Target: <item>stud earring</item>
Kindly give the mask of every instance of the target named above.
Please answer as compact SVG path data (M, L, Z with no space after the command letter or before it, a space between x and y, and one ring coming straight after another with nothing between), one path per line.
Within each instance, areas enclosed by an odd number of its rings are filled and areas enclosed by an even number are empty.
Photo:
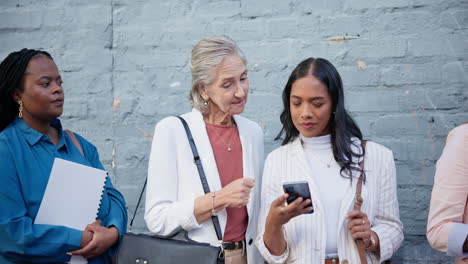
M18 100L19 107L19 111L18 115L20 119L21 118L23 117L23 102L20 100Z
M203 101L203 104L205 107L208 106L208 101Z

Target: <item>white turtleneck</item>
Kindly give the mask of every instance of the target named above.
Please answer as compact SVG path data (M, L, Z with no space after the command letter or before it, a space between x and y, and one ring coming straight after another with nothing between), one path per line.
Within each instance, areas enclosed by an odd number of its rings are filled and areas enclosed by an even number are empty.
M350 184L349 180L340 175L340 167L333 157L330 135L308 138L301 135L302 145L313 176L313 179L318 187L320 199L324 209L327 236L326 243L326 254L333 254L337 253L338 223L339 214L342 200L345 196L346 186Z

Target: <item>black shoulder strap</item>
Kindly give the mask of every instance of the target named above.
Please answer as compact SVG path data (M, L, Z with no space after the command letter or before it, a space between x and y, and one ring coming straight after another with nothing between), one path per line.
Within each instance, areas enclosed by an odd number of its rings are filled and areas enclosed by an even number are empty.
M204 171L198 151L192 135L187 123L182 117L178 116L176 117L179 118L183 125L187 135L189 142L193 155L195 164L196 164L205 194L210 192L210 190ZM212 216L212 219L219 242L220 241L222 241L222 237L221 230L218 217L216 216Z
M364 158L365 149L367 141L366 140L362 140L361 143L363 154L362 159L358 164L361 169L361 172L357 182L355 198L354 210L360 210L363 202L363 199L361 195L362 189L363 180L364 172Z
M136 206L131 220L130 223L129 227L129 231L131 231L131 227L132 229L134 219L138 210L139 205L141 201L143 193L144 193L147 183L147 178L146 178L142 189Z

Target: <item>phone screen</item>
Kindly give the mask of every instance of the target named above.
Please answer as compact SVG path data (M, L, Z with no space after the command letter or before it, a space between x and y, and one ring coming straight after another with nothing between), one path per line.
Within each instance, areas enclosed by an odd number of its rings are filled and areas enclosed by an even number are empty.
M303 200L309 199L311 200L311 197L308 182L304 181L299 181L297 182L288 182L283 184L283 188L284 192L289 194L288 198L287 199L287 203L289 204L291 203L298 198L302 196ZM314 210L313 210L309 212L307 213L309 214L314 212ZM309 205L312 206L312 201Z

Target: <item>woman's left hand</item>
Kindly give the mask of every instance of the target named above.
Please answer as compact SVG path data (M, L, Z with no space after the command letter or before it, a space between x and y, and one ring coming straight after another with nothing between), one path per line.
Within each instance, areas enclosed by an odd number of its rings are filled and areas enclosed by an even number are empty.
M70 254L75 255L80 255L88 259L102 254L106 251L118 241L119 235L117 228L113 227L108 228L100 225L100 220L98 224L94 223L87 226L85 230L91 231L93 233L93 237L91 241L83 248L70 252Z
M370 222L368 219L367 215L361 211L357 210L353 210L345 217L350 220L349 221L348 228L350 230L352 237L354 240L358 239L362 239L367 249L371 244L371 232L372 234Z

